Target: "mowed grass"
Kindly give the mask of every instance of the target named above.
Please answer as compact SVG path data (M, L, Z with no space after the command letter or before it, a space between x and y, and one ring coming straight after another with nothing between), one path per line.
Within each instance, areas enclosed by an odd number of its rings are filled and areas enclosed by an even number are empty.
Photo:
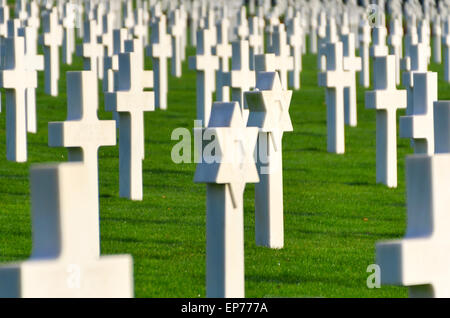
M326 150L326 110L324 89L317 86L316 56L304 55L301 90L294 92L290 109L295 132L284 134L284 171L285 247L279 251L256 246L254 239L254 185L247 185L245 196L245 283L246 297L407 297L407 288L384 286L380 289L370 289L366 287L367 266L375 262L375 243L380 240L402 238L406 229L405 156L412 152L409 140L398 139L398 189L390 189L376 183L375 158L375 111L364 109L364 89L358 88L358 128L346 127L346 155L329 154ZM170 139L174 128L185 127L192 131L196 110L196 73L187 69L187 60L183 65L183 78L169 77L168 111L147 112L145 116L145 132L146 146L143 167L144 199L140 202L119 198L119 147L102 147L99 152L99 173L101 240L101 251L103 255L127 253L133 255L135 297L205 297L205 185L193 183L195 164L174 164L171 159L171 149L177 142ZM62 148L48 148L47 122L66 120L66 71L82 69L82 60L78 56L71 67L61 66L60 95L56 98L45 95L43 91L44 80L43 73L39 73L38 106L38 134L28 134L28 163L15 163L6 161L5 106L0 115L0 263L28 259L32 249L29 177L30 167L37 163L67 161L67 151ZM104 111L103 94L100 94L98 117L111 120L112 115ZM440 78L440 99L450 98L448 87ZM187 55L193 55L196 51L189 47ZM442 71L440 66L432 65L431 69ZM147 57L146 66L151 67L151 62Z

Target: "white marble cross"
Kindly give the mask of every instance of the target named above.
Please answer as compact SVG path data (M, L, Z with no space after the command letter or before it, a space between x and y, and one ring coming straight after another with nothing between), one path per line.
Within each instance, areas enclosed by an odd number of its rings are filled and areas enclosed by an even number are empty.
M237 25L235 31L236 34L239 40L247 40L249 35L249 27L247 18L246 7L242 6L239 11L239 13L237 21Z
M253 70L255 69L254 63L254 59L255 55L262 54L264 53L264 32L261 33L260 26L259 28L260 21L259 17L250 17L249 24L249 35L248 42L249 40L250 60L250 69Z
M244 235L243 212L243 196L246 183L257 183L259 179L255 163L252 156L257 142L258 128L254 127L247 127L242 117L238 102L227 103L215 102L212 108L210 121L206 129L202 131L204 139L215 135L214 153L204 155L202 163L198 164L195 174L194 182L207 184L206 197L206 227L206 238L207 242L206 253L206 297L243 298L245 293L244 282Z
M405 47L405 57L411 56L410 55L410 49L413 45L417 45L419 42L416 23L416 19L415 16L414 16L409 19L409 22L407 26L407 32L404 38Z
M63 31L62 27L58 22L58 16L57 9L53 8L51 12L45 12L43 16L43 27L44 33L39 41L43 45L44 51L45 86L45 92L50 95L54 96L58 96L58 83L60 75L59 47L62 45L63 37Z
M408 286L410 297L450 297L450 277L448 269L450 265L450 243L448 230L450 223L449 207L450 203L450 158L449 147L445 153L433 155L414 155L406 158L407 202L408 223L405 237L400 240L380 242L376 246L376 263L381 267L381 283L387 285L395 285ZM436 136L436 145L449 141L450 131L449 121L450 115L450 101L435 102L435 120L447 116L447 122L445 126L441 126L441 133Z
M98 148L102 146L114 146L116 143L116 130L115 121L111 120L99 120L97 116L98 104L98 86L96 74L91 71L82 71L80 72L67 72L67 116L67 120L63 122L50 122L48 125L48 142L50 147L68 147L68 161L82 161L90 175L89 184L93 184L97 185L92 195L98 199ZM98 242L98 234L96 240Z
M407 100L407 94L405 90L397 90L396 87L395 69L396 55L388 55L388 56L375 58L374 65L374 91L366 92L366 108L376 110L376 138L377 142L376 151L376 171L377 181L393 188L397 187L397 109L402 109L406 108Z
M111 57L114 53L114 26L116 18L116 17L113 13L104 14L101 21L102 25L102 35L100 36L104 49L104 56L107 57L107 56Z
M144 13L142 8L137 8L135 12L135 20L136 22L132 29L132 34L140 40L142 41L143 45L144 46L148 44L149 35L149 29L147 24L145 23L144 18Z
M371 34L371 28L367 20L368 19L362 19L360 27L360 36L359 40L360 46L360 53L362 61L362 70L360 74L360 84L367 89L370 85L370 61L369 48L372 41Z
M383 26L380 26L373 28L373 41L370 53L372 57L380 57L387 56L389 53L389 49L386 43L387 29Z
M425 19L426 20L421 20L419 24L419 34L418 32L419 39L419 43L420 43L424 44L427 52L427 62L429 63L431 59L431 51L430 40L431 42L430 34L430 32L431 34L429 21Z
M414 100L412 112L409 115L400 117L400 136L404 138L410 138L414 140L414 150L416 154L422 153L430 155L434 154L434 126L433 105L438 96L437 77L437 72L427 72L423 73L414 73L414 83L413 96Z
M113 53L111 56L105 55L103 61L103 92L114 92L114 72L118 70L118 55L125 52L125 42L129 36L128 29L124 28L113 30Z
M395 55L396 61L396 66L395 64L396 72L396 84L399 85L401 81L400 63L403 56L403 33L404 35L402 21L399 17L391 20L390 26L390 34L388 38L388 43L391 47L391 54Z
M62 42L63 50L62 59L63 63L70 65L72 64L72 57L75 51L75 27L76 17L74 8L73 4L69 3L65 3L64 8L64 18L62 19L63 31L63 44Z
M130 30L134 27L135 23L135 17L133 11L133 1L131 0L125 0L126 2L125 6L124 7L124 26L129 30Z
M407 89L408 101L406 114L408 115L412 114L412 112L414 101L413 89L414 87L414 73L422 73L427 71L428 67L426 50L423 44L419 43L410 47L410 55L406 57L403 61L405 71L403 74L403 86Z
M25 39L21 36L17 36L4 39L5 51L4 61L1 72L1 87L5 88L6 92L6 155L8 160L18 162L27 162L27 123L26 100L26 93L27 89L35 89L37 86L37 74L35 70L29 70L27 67L27 61L25 55Z
M343 64L344 70L351 72L353 74L350 86L345 88L344 95L344 103L345 123L353 127L357 127L357 102L356 79L356 72L362 71L362 62L361 57L355 56L355 43L354 34L350 32L346 34L341 36L343 44L344 56L343 60Z
M197 82L196 86L197 92L197 119L202 121L204 126L208 123L211 110L212 100L212 94L215 88L215 74L219 67L219 60L217 56L212 55L212 48L216 35L214 34L215 30L213 29L202 29L197 32L197 49L196 56L189 57L189 68L197 71Z
M438 14L433 22L433 40L434 44L433 49L433 59L435 63L440 64L441 64L442 60L442 56L441 41L442 33L441 18Z
M216 27L217 33L217 43L215 47L215 54L219 59L219 69L216 76L216 97L217 101L229 102L230 98L230 91L228 86L223 83L223 74L229 72L229 60L232 56L232 45L229 43L228 36L230 21L226 18L222 18L219 22Z
M68 86L68 121L61 123L49 123L49 144L69 147L69 161L83 161L35 166L30 172L32 211L33 243L31 259L21 263L10 264L0 267L0 296L5 297L122 297L133 297L132 258L128 255L100 256L99 227L99 204L97 168L97 150L100 145L115 145L115 131L114 122L98 121L96 116L97 86L97 76L91 72L71 72L67 74Z
M148 55L152 57L152 61L154 80L155 106L156 108L165 110L167 107L168 76L168 70L167 68L168 58L172 57L172 41L170 36L166 32L166 15L161 15L152 26L151 39L151 44L148 48Z
M25 40L25 68L32 74L31 72L35 72L37 77L37 71L41 71L44 70L44 57L37 54L37 35L36 31L34 27L25 27L18 30L20 36L24 36ZM36 95L37 81L36 83L36 87L28 87L26 90L26 101L27 123L27 131L31 133L36 133L37 131L36 99Z
M249 112L248 108L243 97L244 92L248 91L254 88L256 79L255 76L255 71L250 70L249 63L249 46L248 41L236 41L232 43L232 50L233 54L232 63L232 71L227 73L222 73L222 81L226 86L230 86L232 90L232 101L235 101L239 103L244 121L246 122L248 118Z
M170 23L169 32L172 38L172 53L171 68L171 72L172 76L181 77L182 73L182 65L181 61L182 49L182 42L181 44L183 33L183 26L181 22L180 9L175 9L177 10L172 11L170 15Z
M352 82L353 73L344 70L343 59L343 46L342 42L337 42L335 43L327 43L326 50L326 61L327 71L319 73L319 86L326 87L327 119L327 146L328 152L340 154L345 153L345 136L344 113L344 88L350 86Z
M84 30L84 39L82 44L77 46L77 55L83 57L84 65L84 69L93 71L97 75L99 79L103 79L103 72L104 74L103 65L104 49L102 44L98 42L98 39L96 33L97 23L95 20L85 21Z
M321 38L323 34L320 34L321 39L319 48L318 57L318 67L319 71L326 71L326 57L325 59L326 51L326 47L327 43L335 43L339 40L337 32L336 22L333 16L327 19L321 15L321 20L323 20L325 24L324 31L319 29L320 33L325 32L325 37Z
M277 70L279 73L281 82L284 89L288 89L288 72L294 70L294 58L290 54L290 48L287 42L287 35L283 24L274 27L272 38L272 47L273 51L269 51L270 53L274 53L277 59Z
M283 197L282 147L282 139L284 132L294 131L289 114L289 109L292 96L292 91L283 90L281 84L278 73L274 72L257 72L256 91L244 93L250 112L247 127L259 127L257 165L260 182L255 185L255 236L257 245L273 248L282 248L284 244Z
M142 39L133 39L133 51L129 50L125 53L119 54L119 70L117 76L117 85L114 93L105 93L105 110L119 113L119 163L120 196L128 198L132 200L143 200L142 164L142 160L144 156L144 146L145 142L144 131L144 112L154 110L154 93L145 91L144 88L153 86L153 71L144 71L144 65L140 52L142 49Z
M301 16L299 12L298 12L288 25L288 42L290 46L291 55L293 58L293 70L289 74L289 80L290 84L294 89L299 90L301 85L300 76L302 69L302 52L304 44L303 39L303 29L301 23Z

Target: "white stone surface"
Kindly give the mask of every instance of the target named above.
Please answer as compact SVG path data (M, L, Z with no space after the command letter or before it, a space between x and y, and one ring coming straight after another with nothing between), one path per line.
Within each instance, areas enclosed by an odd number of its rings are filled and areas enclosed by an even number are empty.
M278 73L274 72L257 72L256 90L244 94L250 111L247 127L259 127L258 148L258 160L257 165L260 182L255 185L255 236L257 245L273 248L282 248L284 244L283 197L282 145L283 132L294 131L289 114L289 109L293 91L287 91L282 89Z
M376 133L377 137L376 160L377 182L382 183L392 188L397 188L397 109L406 109L407 99L407 94L405 90L396 90L396 73L395 69L396 59L395 55L388 56L375 58L374 65L374 91L366 92L366 108L371 109L375 109L377 114L376 120L377 124Z
M35 166L31 170L31 194L33 241L33 247L30 259L24 262L9 264L0 267L0 297L48 298L101 297L133 297L133 268L132 259L130 255L99 256L98 221L99 217L98 204L98 197L93 196L97 183L88 182L91 176L83 163L59 163L61 164Z

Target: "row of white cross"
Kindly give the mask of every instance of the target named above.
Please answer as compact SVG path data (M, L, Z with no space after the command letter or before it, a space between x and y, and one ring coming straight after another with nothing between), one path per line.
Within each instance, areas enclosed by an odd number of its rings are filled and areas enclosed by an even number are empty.
M165 15L153 5L152 36L148 36L148 10L138 9L133 17L131 3L127 0L124 21L126 28L114 29L114 16L101 11L99 5L87 13L94 15L83 24L83 43L75 50L84 59L86 71L67 73L68 117L66 122L49 124L49 145L69 147L69 163L33 168L31 175L33 208L34 252L30 261L0 269L0 281L15 279L12 285L23 286L20 290L0 288L0 295L42 296L42 279L47 281L45 296L109 296L120 297L132 295L131 260L129 256L100 257L99 249L97 149L116 144L116 121L99 121L97 117L98 100L97 79L103 79L106 110L114 112L118 122L120 150L120 196L142 201L142 161L144 157L143 112L167 107L167 58L172 57L172 75L181 77L181 63L185 57L186 36L185 11L177 7L170 11L168 34ZM289 80L293 87L300 88L301 59L306 47L302 23L305 15L288 11L286 25L280 22L277 6L269 17L266 47L271 54L264 54L264 13L247 21L245 9L239 9L238 25L233 28L237 41L228 42L230 24L225 13L216 24L213 10L206 11L196 33L197 55L189 59L189 66L197 71L197 116L206 128L196 128L204 135L215 135L219 151L214 164L203 162L197 166L195 181L207 183L207 295L213 297L244 297L243 233L243 193L247 182L257 183L255 194L256 244L276 248L283 248L282 135L293 128L288 113L292 92L287 91ZM444 266L449 264L445 243L434 237L416 242L417 235L440 235L441 231L432 224L433 216L445 222L449 201L449 142L450 102L437 102L437 74L426 70L432 53L426 23L421 23L418 39L414 36L415 22L409 24L405 49L406 59L401 59L400 28L396 19L389 39L394 55L388 55L387 32L383 25L374 28L370 54L374 59L374 91L366 94L366 107L377 109L377 180L395 188L397 184L396 142L396 109L407 107L407 116L400 118L400 136L411 139L417 155L407 160L408 172L408 212L411 216L407 235L413 242L379 244L378 258L386 273L382 281L410 286L431 284L433 288L411 287L412 295L449 295ZM362 71L362 84L367 86L370 33L367 22L363 24L360 46L362 58L355 56L356 39L345 14L327 18L323 11L317 13L317 45L320 85L327 88L328 151L341 154L345 152L344 125L357 126L355 72ZM40 58L36 52L37 27L21 27L20 20L8 20L3 45L5 59L1 79L6 92L8 122L7 137L8 160L26 161L26 130L32 131L35 126L35 92ZM75 47L71 22L58 22L58 8L44 12L43 34L40 41L44 48L47 94L58 95L59 47L64 43L63 61L70 63ZM414 261L423 250L440 261L432 275L427 275L426 270L435 264L430 260L428 268L395 262L399 255ZM67 284L67 267L76 267L86 275L74 292ZM254 162L251 157L257 143L259 149L267 149L270 160ZM154 72L144 70L144 47L148 42L147 51L153 59ZM403 81L407 91L397 89L401 64L405 70ZM212 104L212 94L216 90L221 101ZM82 240L76 231L83 226L87 230ZM341 19L340 38L337 33L336 18ZM84 210L76 217L70 211ZM43 193L41 189L53 189L52 193ZM73 184L79 185L73 191L68 190ZM24 11L19 10L19 17L25 18ZM417 215L426 213L429 220ZM155 86L155 92L144 91ZM232 57L231 71L227 62ZM398 251L408 247L406 254ZM422 179L428 186L424 191Z

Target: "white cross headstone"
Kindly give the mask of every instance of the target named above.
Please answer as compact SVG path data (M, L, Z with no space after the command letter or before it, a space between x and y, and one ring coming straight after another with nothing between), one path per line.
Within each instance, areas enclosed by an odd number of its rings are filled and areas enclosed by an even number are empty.
M260 21L258 17L251 17L249 23L249 37L250 63L250 69L253 70L255 69L254 62L255 55L262 54L264 53L264 33L260 33L260 26L259 28Z
M64 6L64 13L65 15L62 21L63 29L63 42L62 44L63 48L63 52L62 57L63 63L70 65L72 64L72 57L75 51L75 27L76 19L74 7L72 3L66 3Z
M414 73L414 87L413 92L414 96L414 100L412 112L407 116L400 117L400 136L404 138L410 138L414 140L414 149L416 154L421 153L430 155L434 154L434 127L433 104L437 99L438 95L437 80L437 72L428 72L424 73Z
M133 51L129 50L125 53L119 54L119 65L117 85L115 93L105 93L105 110L119 113L119 154L120 196L128 198L132 200L143 200L142 181L142 160L144 156L144 146L145 142L144 133L144 112L154 110L154 93L145 91L144 88L151 87L153 83L153 71L144 71L143 60L140 51L142 51L142 43L141 39L133 39Z
M349 33L342 36L343 47L344 53L343 64L344 70L351 72L353 74L350 86L345 88L344 95L344 101L345 123L353 127L357 127L357 103L356 80L356 72L362 71L362 61L360 57L355 56L355 42L353 33Z
M223 74L229 72L229 60L232 56L232 45L228 42L229 22L228 18L224 18L216 25L217 35L217 44L215 47L215 54L219 59L219 69L216 76L216 97L217 101L229 102L230 98L230 93L229 86L225 85L223 81Z
M235 31L237 36L239 40L247 40L249 35L249 27L247 18L246 7L242 6L239 11L238 19L236 29Z
M450 131L450 101L435 102L435 127L439 118L446 117L447 123L441 127L440 133L436 137L436 149L440 143L447 143L447 148L445 152L433 155L414 155L406 158L407 203L408 223L405 237L401 240L379 242L376 246L376 263L381 267L381 283L387 285L395 285L408 286L410 297L450 297L450 276L448 270L450 263L450 245L448 228L450 224L450 217L448 213L450 204L450 145L449 141Z
M92 71L83 71L79 72L67 72L67 99L68 105L67 120L63 122L50 122L48 126L48 142L50 147L68 147L68 157L69 161L82 161L90 175L89 184L97 184L92 196L97 198L98 204L98 166L97 162L98 154L98 148L102 146L114 146L116 143L116 132L115 121L111 120L99 120L97 116L98 104L98 88L97 79ZM98 205L94 208L98 209ZM98 234L96 240L98 242Z
M142 8L137 8L135 12L135 20L136 22L132 30L132 34L136 37L141 41L142 41L143 45L144 46L148 44L148 39L149 29L147 24L145 23L144 18L144 12Z
M232 101L238 102L241 108L243 118L245 122L248 119L249 111L243 97L243 93L255 87L255 71L250 70L249 63L249 46L248 41L236 41L232 43L232 50L233 54L232 63L232 68L231 72L221 74L223 77L222 82L226 85L231 87L232 91Z
M197 82L196 86L197 94L197 119L202 121L204 126L208 122L211 110L212 100L212 93L214 92L215 80L215 73L219 68L219 60L217 56L212 55L212 50L213 42L216 36L213 29L202 29L197 32L197 49L196 56L189 57L189 68L197 71Z
M441 18L438 14L433 22L433 40L434 44L433 49L433 59L435 63L440 64L441 64L442 60L441 40L442 34Z
M376 138L377 142L376 151L376 169L377 181L393 188L397 187L397 109L401 109L406 108L407 100L407 94L405 90L397 90L396 87L395 69L396 55L387 55L389 56L375 58L374 65L374 91L366 92L366 108L376 110Z
M45 92L50 95L54 96L58 96L58 83L60 75L59 48L62 44L63 38L63 33L62 26L58 22L58 16L57 9L53 8L52 12L45 12L43 18L43 27L44 33L40 41L44 48L44 58L45 80Z
M36 31L34 27L25 27L18 30L20 36L24 36L25 40L25 66L31 76L33 71L36 75L32 75L37 77L37 71L41 71L44 70L44 57L37 54L37 35ZM36 133L37 131L36 99L36 95L37 81L35 87L28 87L26 90L26 101L27 123L27 131L31 133Z
M351 85L353 74L350 72L344 70L343 61L343 46L342 42L337 42L335 43L328 43L326 47L326 61L327 71L319 73L319 86L326 87L327 119L327 148L329 152L340 154L345 153L345 136L344 113L344 88Z
M390 34L388 38L388 42L391 47L391 54L395 55L396 61L396 84L399 85L401 80L400 62L403 56L403 33L404 35L402 21L398 18L391 20L391 27Z
M255 233L257 245L273 248L282 248L284 244L283 197L282 149L282 139L284 132L294 131L289 114L289 109L293 91L287 91L282 89L278 73L274 72L257 72L256 91L246 92L245 96L250 112L247 127L259 127L258 146L258 161L257 165L260 182L255 185Z
M171 72L172 76L181 77L182 73L181 55L182 53L182 44L183 26L181 22L180 9L175 9L177 10L171 12L170 17L170 23L169 32L172 38L172 49Z
M104 49L104 56L112 56L114 53L114 26L116 17L113 13L108 13L103 16L101 21L102 25L102 34L99 38L99 39L103 45Z
M100 256L99 227L99 204L97 166L97 150L100 145L115 145L115 132L114 121L102 122L97 120L97 76L91 72L69 72L67 76L68 86L68 120L64 123L49 123L49 141L51 145L69 147L69 160L75 162L36 166L31 169L31 186L33 241L33 251L30 259L26 262L5 265L0 268L0 296L5 297L122 297L133 297L132 258L128 255Z
M290 54L290 48L287 42L287 35L283 25L281 24L274 27L272 38L272 51L268 51L271 53L274 53L277 59L277 70L279 73L281 82L284 89L288 89L288 72L294 70L294 58Z
M35 89L37 86L37 75L36 71L28 69L25 54L25 39L21 36L7 38L4 40L5 50L4 62L2 68L0 81L1 87L5 88L6 92L6 155L8 160L18 162L27 162L27 132L26 93L27 89Z
M300 76L302 69L302 52L304 44L303 39L303 29L301 25L301 15L297 12L296 16L292 19L290 24L288 26L288 41L290 46L291 54L294 63L293 67L293 71L289 72L289 79L291 87L297 90L300 89Z
M163 110L167 109L168 73L167 66L168 58L172 57L172 44L171 37L166 32L166 19L165 15L161 15L152 26L151 39L151 44L148 48L148 55L152 57L153 64L152 62L154 78L155 107Z
M207 183L206 198L206 228L206 293L207 297L244 297L244 235L243 212L243 196L246 183L255 183L259 181L255 163L252 156L257 141L258 127L247 127L242 117L239 105L235 102L229 103L216 102L213 106L209 123L203 134L204 139L215 135L214 153L205 153L207 149L205 148L202 163L198 164L194 179L196 183Z
M112 56L105 55L103 65L103 92L114 92L114 72L118 70L118 55L125 52L125 42L129 36L128 30L124 28L113 30L113 52Z
M361 21L360 32L360 40L359 38L360 46L360 53L362 61L362 70L360 74L360 84L367 89L370 85L370 64L369 49L371 41L371 28L366 18Z
M77 54L83 58L84 64L84 69L93 71L97 75L99 79L103 79L103 65L104 49L102 44L98 40L96 33L97 24L95 20L85 21L84 32L84 39L82 44L77 46Z
M428 67L427 61L427 57L425 48L423 44L419 43L410 47L410 55L403 60L404 67L406 70L403 74L403 85L407 88L408 101L406 114L408 115L412 114L412 112L414 101L413 89L414 87L414 74L426 72Z
M383 26L378 26L374 28L373 29L373 41L370 53L372 57L380 57L387 56L389 53L389 49L386 43L387 29Z

